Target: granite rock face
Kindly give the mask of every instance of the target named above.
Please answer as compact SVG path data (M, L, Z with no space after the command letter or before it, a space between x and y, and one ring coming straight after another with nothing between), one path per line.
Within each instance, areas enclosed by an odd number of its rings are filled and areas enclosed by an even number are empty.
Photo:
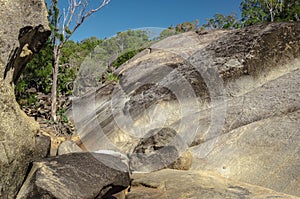
M14 198L23 181L28 167L30 162L34 159L35 149L35 135L37 134L39 127L37 123L32 118L28 118L20 109L19 106L15 100L13 90L10 85L3 81L3 79L0 79L0 141L0 189L0 198Z
M1 27L3 27L0 31L0 54L2 65L0 72L2 79L4 72L4 67L6 67L8 63L14 61L9 58L12 58L16 51L19 51L14 58L19 62L12 66L15 67L23 67L27 60L27 56L31 57L40 47L50 34L48 26L47 11L44 1L40 0L27 0L23 1L17 0L0 0L0 11L1 19L0 23ZM11 75L9 76L9 83L12 79ZM26 60L23 61L19 60L22 58Z
M195 157L193 161L192 170L202 170L214 171L227 178L245 182L261 186L300 197L300 173L299 169L300 159L299 155L300 153L299 145L300 141L300 111L299 110L278 116L272 116L235 129L226 134L211 140L210 144L214 143L214 147L206 157L201 156L201 152L205 150L209 142L202 144L191 149Z
M30 162L38 158L41 158L48 154L49 142L46 138L36 137L39 127L37 123L33 119L26 116L24 112L20 110L19 106L16 101L13 88L9 83L13 80L13 76L17 77L20 74L21 70L34 54L38 51L49 36L48 25L44 1L40 0L0 0L0 23L1 27L0 34L0 177L0 198L15 198L15 197L23 182ZM3 80L5 68L10 69L14 68L14 70L7 70L6 77L7 82Z
M170 198L175 199L185 199L189 198L191 199L210 198L221 199L228 198L232 199L251 198L261 199L266 198L277 198L296 199L297 197L276 192L272 190L261 187L239 182L234 181L224 178L213 173L197 171L188 171L168 170L169 169L146 174L134 174L131 189L126 198L131 199L137 199L141 198L146 199L166 199Z
M271 23L234 30L227 31L221 30L200 32L196 33L190 32L170 37L151 45L151 53L145 51L139 54L114 72L121 77L118 84L101 85L85 95L75 97L73 103L73 119L77 128L83 144L87 150L93 151L103 149L119 150L134 156L134 149L147 139L147 133L154 129L172 128L183 143L179 147L192 151L194 157L192 167L194 171L214 172L224 177L268 188L291 195L300 196L299 190L299 129L300 87L299 82L300 72L300 23Z
M48 158L38 162L34 162L31 170L26 181L17 196L18 199L41 198L57 198L62 199L85 198L103 198L108 197L127 188L130 184L129 168L122 160L115 156L97 153L75 153L71 154L67 154L55 157Z
M35 27L29 26L27 26L21 29L19 33L19 47L17 47L13 50L11 52L9 59L9 61L6 66L4 73L4 78L6 78L11 69L12 71L13 69L12 81L15 85L16 84L22 72L26 66L27 63L33 58L34 54L38 53L50 35L50 31L45 29L42 25L39 25Z

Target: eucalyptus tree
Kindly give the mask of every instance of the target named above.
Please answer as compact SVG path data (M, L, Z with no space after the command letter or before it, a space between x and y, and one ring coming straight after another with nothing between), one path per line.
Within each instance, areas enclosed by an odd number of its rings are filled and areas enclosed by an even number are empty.
M242 14L242 21L245 26L253 25L254 24L266 22L285 21L299 21L300 9L300 1L298 0L243 0L240 5L241 10Z
M283 8L283 0L264 0L263 2L269 13L270 21L273 22L274 22L274 20L275 16L281 12L282 12Z
M232 14L225 16L227 15L220 14L216 13L213 18L210 18L206 19L207 23L202 25L204 26L202 27L213 30L214 29L233 29L238 28L240 27L240 23L238 19L236 14L234 13L230 13Z
M73 34L85 21L89 17L95 13L99 11L111 1L109 0L98 0L94 7L89 5L90 4L88 0L68 0L68 7L66 8L60 9L58 5L59 1L57 0L50 0L49 11L49 20L52 32L51 41L53 47L52 64L53 70L51 94L51 117L55 123L57 119L56 115L57 109L57 85L59 69L59 61L61 57L61 51L64 46ZM63 0L61 1L67 1Z

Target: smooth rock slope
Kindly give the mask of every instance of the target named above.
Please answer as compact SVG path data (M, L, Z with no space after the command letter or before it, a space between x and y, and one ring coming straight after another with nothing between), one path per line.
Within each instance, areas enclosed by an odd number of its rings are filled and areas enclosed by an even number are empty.
M192 168L195 172L214 172L226 178L264 187L295 196L300 196L299 190L300 176L299 128L300 88L300 23L271 23L234 30L227 31L219 30L213 31L191 32L173 36L151 45L151 53L142 52L114 72L120 77L119 83L87 88L91 92L74 97L73 103L73 119L84 146L91 151L106 149L121 151L133 157L142 157L135 149L142 140L148 140L148 132L161 128L168 128L175 132L180 142L178 155L190 149L194 156ZM157 144L154 140L152 146L147 143L147 149L142 149L151 153L152 159ZM159 163L155 164L155 160L151 160L152 166L147 165L138 167L157 170ZM179 187L174 187L172 189L178 191ZM158 149L165 148L161 145ZM75 83L80 84L80 80Z
M231 199L246 199L250 198L257 199L275 198L296 199L297 197L276 192L272 190L261 187L239 182L224 178L209 172L197 171L187 171L165 170L158 171L148 174L136 174L133 176L132 191L128 193L127 198L130 199L167 199L171 198L178 199L201 199L207 198L222 199L226 198Z

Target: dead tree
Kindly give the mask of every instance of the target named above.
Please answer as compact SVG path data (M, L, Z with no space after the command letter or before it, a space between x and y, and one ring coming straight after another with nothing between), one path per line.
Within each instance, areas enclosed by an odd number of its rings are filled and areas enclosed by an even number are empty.
M50 20L52 31L53 56L52 61L53 71L53 75L52 80L53 80L51 92L51 116L54 122L58 121L57 120L56 111L57 113L57 84L59 69L59 62L61 54L61 50L66 42L68 41L73 34L84 22L88 17L97 12L105 6L111 1L109 0L99 0L99 4L93 9L88 9L88 4L89 4L88 0L68 0L68 7L66 10L64 7L62 14L59 13L58 0L51 0L51 3L49 11L50 15Z

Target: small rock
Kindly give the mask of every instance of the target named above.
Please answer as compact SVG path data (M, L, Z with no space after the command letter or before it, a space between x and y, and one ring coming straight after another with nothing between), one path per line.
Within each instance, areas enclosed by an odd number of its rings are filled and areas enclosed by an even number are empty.
M167 168L179 170L189 170L191 168L193 157L192 153L188 150L186 152L182 153L178 159L173 163L167 167Z
M43 158L48 156L50 151L51 142L51 138L49 136L41 135L37 135L35 138L35 152L37 155L37 157Z
M77 144L72 141L67 140L67 141L62 142L59 147L58 150L58 155L61 155L70 153L83 152L83 151Z

